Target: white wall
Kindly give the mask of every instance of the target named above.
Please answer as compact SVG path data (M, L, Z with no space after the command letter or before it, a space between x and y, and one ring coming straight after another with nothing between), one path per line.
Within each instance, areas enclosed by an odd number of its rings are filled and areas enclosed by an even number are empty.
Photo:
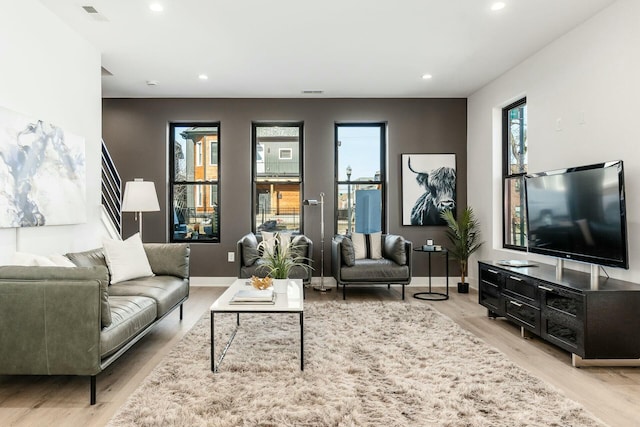
M620 159L624 160L628 218L630 270L606 268L611 276L640 283L640 24L640 2L636 0L619 0L608 8L546 47L471 96L468 101L468 202L476 210L482 225L486 244L475 259L527 258L554 265L556 259L502 249L501 139L500 128L501 108L526 95L528 108L529 171L534 172ZM587 271L585 264L566 263L568 268ZM556 130L558 118L561 122L561 130ZM472 269L473 276L477 276L477 269Z
M0 229L0 264L7 264L16 250L43 254L60 253L100 246L100 149L101 127L101 98L100 53L69 28L47 9L35 0L0 0L0 102L0 106L58 125L66 131L85 138L87 162L87 223L78 225L37 227L18 229Z

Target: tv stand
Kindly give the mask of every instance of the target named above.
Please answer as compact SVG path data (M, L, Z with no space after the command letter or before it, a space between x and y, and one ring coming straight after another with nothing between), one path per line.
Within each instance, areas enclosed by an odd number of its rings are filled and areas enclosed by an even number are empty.
M479 262L479 303L487 308L489 317L503 317L520 326L522 337L535 335L572 353L573 366L613 365L640 366L640 285L610 278L598 277L599 270L595 270L598 283L593 287L593 267L591 274L560 268L562 273L558 279L558 266L539 264L533 267L516 268L503 266L495 262Z

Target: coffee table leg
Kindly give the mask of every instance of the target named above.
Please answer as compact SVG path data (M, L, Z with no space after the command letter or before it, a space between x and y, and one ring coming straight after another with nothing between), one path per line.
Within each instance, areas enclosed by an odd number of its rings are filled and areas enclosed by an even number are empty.
M300 356L301 364L301 371L305 370L304 369L304 329L303 312L301 312L300 314L300 318L301 338L301 352Z
M215 313L211 312L211 362L211 371L215 373L215 365L214 336L214 314Z

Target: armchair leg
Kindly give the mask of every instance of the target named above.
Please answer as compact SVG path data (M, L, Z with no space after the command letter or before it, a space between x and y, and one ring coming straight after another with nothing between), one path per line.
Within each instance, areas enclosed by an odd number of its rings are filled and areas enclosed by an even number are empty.
M346 300L346 284L342 284L343 292L343 300Z
M405 286L406 285L402 284L402 300L405 300Z
M181 321L183 318L183 304L181 304L179 308L180 308L179 317Z
M90 405L95 405L96 403L96 377L97 376L94 375L90 376Z
M388 284L388 291L390 288L391 284Z

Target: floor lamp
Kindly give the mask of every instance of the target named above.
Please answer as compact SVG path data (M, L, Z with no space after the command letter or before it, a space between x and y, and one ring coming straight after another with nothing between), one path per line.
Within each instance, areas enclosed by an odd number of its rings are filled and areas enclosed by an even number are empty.
M142 212L160 211L157 195L154 182L150 181L145 181L141 178L135 178L134 181L130 181L126 182L122 206L122 212L135 212L138 223L140 237L142 241Z
M321 237L321 241L320 245L321 249L321 283L319 287L314 287L313 289L320 292L327 292L332 289L324 287L324 234L324 194L322 191L320 194L320 201L313 199L309 199L303 200L303 205L314 206L320 206L321 214L321 227L320 231Z

